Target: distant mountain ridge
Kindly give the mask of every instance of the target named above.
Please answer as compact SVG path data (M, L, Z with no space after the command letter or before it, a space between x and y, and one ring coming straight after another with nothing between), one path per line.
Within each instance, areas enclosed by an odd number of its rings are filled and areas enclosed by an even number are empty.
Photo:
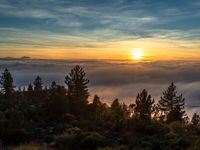
M24 60L31 59L31 57L27 56L23 56L18 58L14 57L6 57L0 58L0 60Z

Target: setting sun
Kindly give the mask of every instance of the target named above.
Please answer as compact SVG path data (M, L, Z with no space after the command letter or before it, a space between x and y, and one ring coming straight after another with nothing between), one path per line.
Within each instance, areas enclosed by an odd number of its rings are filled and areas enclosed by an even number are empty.
M144 55L143 52L143 50L139 48L134 48L133 51L133 60L142 60Z

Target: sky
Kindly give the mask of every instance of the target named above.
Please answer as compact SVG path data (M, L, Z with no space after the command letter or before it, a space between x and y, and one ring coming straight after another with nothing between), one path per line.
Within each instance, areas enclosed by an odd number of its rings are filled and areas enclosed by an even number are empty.
M76 59L117 59L128 60L132 59L132 53L135 48L142 50L143 55L143 59L150 60L161 60L200 59L200 0L109 0L0 0L0 57L17 57L28 56L33 58L52 59L63 59L67 60Z

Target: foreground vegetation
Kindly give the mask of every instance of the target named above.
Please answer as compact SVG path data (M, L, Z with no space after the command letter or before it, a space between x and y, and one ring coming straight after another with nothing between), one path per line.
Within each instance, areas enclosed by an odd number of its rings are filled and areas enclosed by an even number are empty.
M66 88L53 82L50 87L45 87L42 82L42 79L38 76L33 83L23 89L14 87L11 73L6 68L0 79L0 84L1 88L0 97L0 139L2 148L6 149L23 150L43 150L47 149L52 150L140 150L200 150L200 116L195 113L190 121L184 110L184 99L182 95L177 95L176 87L172 82L157 103L145 89L139 93L135 100L133 97L133 104L128 105L120 103L116 98L109 107L106 103L102 103L99 97L95 95L91 103L88 102L89 93L88 88L89 81L86 77L84 70L79 66L75 66L65 78Z

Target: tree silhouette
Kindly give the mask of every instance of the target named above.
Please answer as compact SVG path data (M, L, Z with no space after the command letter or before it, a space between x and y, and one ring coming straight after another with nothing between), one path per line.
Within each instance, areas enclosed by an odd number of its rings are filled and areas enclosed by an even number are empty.
M72 114L73 113L77 113L81 112L83 108L87 105L88 101L87 100L89 96L88 86L89 80L85 78L86 74L82 68L79 66L77 64L65 78L65 82L68 87L68 97L70 101L71 107Z
M122 109L120 102L119 104L119 100L117 99L116 99L112 102L111 107L111 117L113 122L116 123L120 121L123 117L122 114L123 116L121 109L122 111L121 107Z
M145 120L149 120L151 119L151 115L153 111L154 98L153 100L151 97L152 96L147 94L149 93L144 89L142 92L137 95L136 101L136 105L134 109L134 111L136 118L142 119Z
M180 118L181 120L184 113L183 108L184 110L184 103L185 99L183 97L181 93L181 95L177 95L176 86L175 87L174 83L170 83L172 84L168 87L167 91L163 92L163 96L161 98L158 102L158 106L160 110L160 111L164 112L168 122L176 121L180 121Z
M14 91L13 79L11 73L7 70L9 69L5 69L3 73L2 72L2 76L0 76L0 86L2 91L5 96L6 97L10 97Z
M34 91L41 91L42 89L42 83L43 85L41 77L37 76L34 82Z
M61 120L65 114L66 113L68 112L67 106L68 102L66 96L66 90L64 86L57 85L56 82L52 82L51 86L49 90L49 97L45 105L45 108L47 112L47 116L49 116L49 119L56 121L57 120Z
M192 125L197 128L200 127L200 116L198 114L194 113L194 114L191 121Z
M98 95L94 95L93 103L92 104L96 107L100 106L101 104L100 97Z
M29 84L27 90L29 93L33 92L33 88L32 84Z

